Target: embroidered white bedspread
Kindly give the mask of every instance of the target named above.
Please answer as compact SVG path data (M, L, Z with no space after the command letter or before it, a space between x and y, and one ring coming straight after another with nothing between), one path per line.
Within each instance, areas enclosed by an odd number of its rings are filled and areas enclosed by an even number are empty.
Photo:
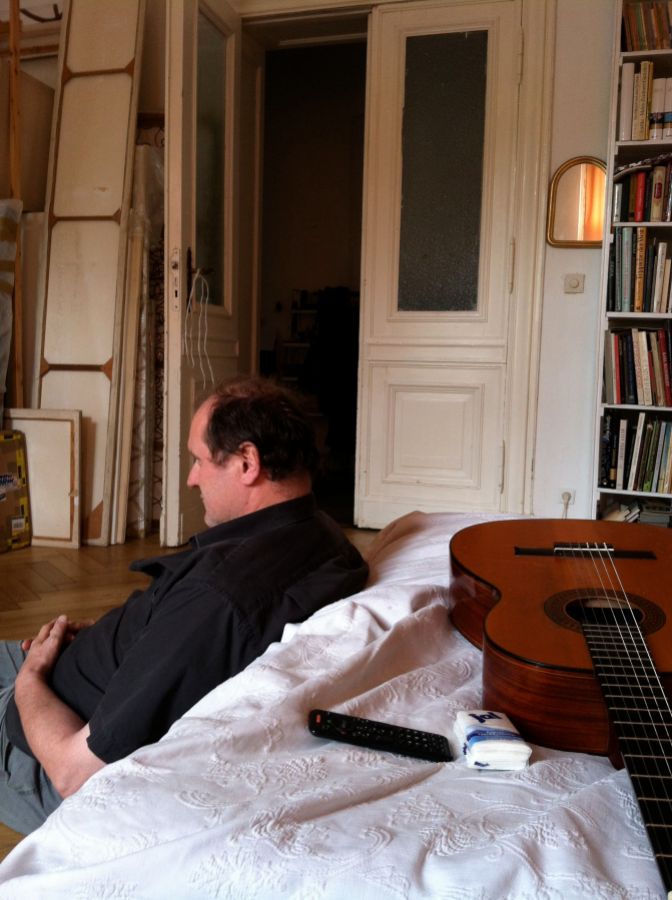
M448 618L449 541L453 532L486 517L413 513L394 522L377 537L369 553L372 585L358 595L327 607L288 633L251 666L207 695L158 742L99 772L0 864L0 898L155 898L159 900L270 898L370 900L425 898L448 900L613 900L658 900L664 893L626 772L616 772L606 759L534 747L531 766L523 771L485 774L461 762L438 764L316 739L306 730L309 709L322 706L421 729L449 733L457 710L480 707L481 654L454 630Z

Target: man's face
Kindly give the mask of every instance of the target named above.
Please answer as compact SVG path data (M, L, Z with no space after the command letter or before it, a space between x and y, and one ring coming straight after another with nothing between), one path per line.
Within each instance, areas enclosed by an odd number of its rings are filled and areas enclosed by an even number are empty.
M187 481L188 488L199 488L204 510L204 518L206 525L210 527L236 518L244 512L242 487L239 477L241 460L237 454L230 455L221 465L214 462L204 437L212 406L212 401L206 401L195 413L190 428L188 446L193 462Z

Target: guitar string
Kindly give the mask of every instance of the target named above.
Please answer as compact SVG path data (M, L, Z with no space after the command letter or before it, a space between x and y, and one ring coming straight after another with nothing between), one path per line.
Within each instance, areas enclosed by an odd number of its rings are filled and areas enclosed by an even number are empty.
M623 699L621 715L631 724L645 726L655 735L655 740L650 740L649 745L659 742L659 753L652 756L637 737L632 742L641 755L650 761L645 767L648 778L653 772L662 779L656 797L647 798L648 805L656 807L659 821L665 823L669 817L669 808L661 809L663 792L666 803L671 802L665 779L671 775L671 760L663 748L663 739L670 740L670 723L672 719L670 704L654 663L647 643L641 629L629 595L625 589L613 555L605 542L600 548L591 549L586 543L606 604L618 600L619 607L627 610L622 627L620 617L614 617L613 622L609 618L606 605L601 614L604 626L616 627L641 696L645 693L636 665L640 666L645 674L643 678L652 698L651 708L647 708L638 703L633 711L625 701L625 691L619 687L619 696ZM634 655L624 637L625 631L635 651ZM653 708L660 718L659 722L654 720Z

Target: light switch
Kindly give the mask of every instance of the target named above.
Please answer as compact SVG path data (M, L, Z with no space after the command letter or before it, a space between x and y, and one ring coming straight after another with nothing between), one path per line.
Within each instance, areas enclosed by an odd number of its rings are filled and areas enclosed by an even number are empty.
M574 273L572 274L565 274L564 279L564 293L584 293L585 274L581 273Z

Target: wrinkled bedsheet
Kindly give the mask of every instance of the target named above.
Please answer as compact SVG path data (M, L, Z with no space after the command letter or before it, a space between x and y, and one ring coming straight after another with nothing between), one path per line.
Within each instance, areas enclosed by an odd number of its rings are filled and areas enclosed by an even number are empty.
M368 553L371 569L370 585L360 594L327 607L287 633L245 671L216 688L179 720L163 739L100 771L38 830L20 843L0 866L0 898L155 898L159 900L219 898L293 898L307 900L434 898L438 900L595 900L663 898L664 892L626 772L616 772L606 759L534 747L531 766L520 772L478 772L461 761L437 764L317 739L308 732L305 721L311 707L324 707L449 735L457 711L480 707L481 654L452 628L448 615L449 541L453 532L487 517L413 513L395 521L378 535Z

